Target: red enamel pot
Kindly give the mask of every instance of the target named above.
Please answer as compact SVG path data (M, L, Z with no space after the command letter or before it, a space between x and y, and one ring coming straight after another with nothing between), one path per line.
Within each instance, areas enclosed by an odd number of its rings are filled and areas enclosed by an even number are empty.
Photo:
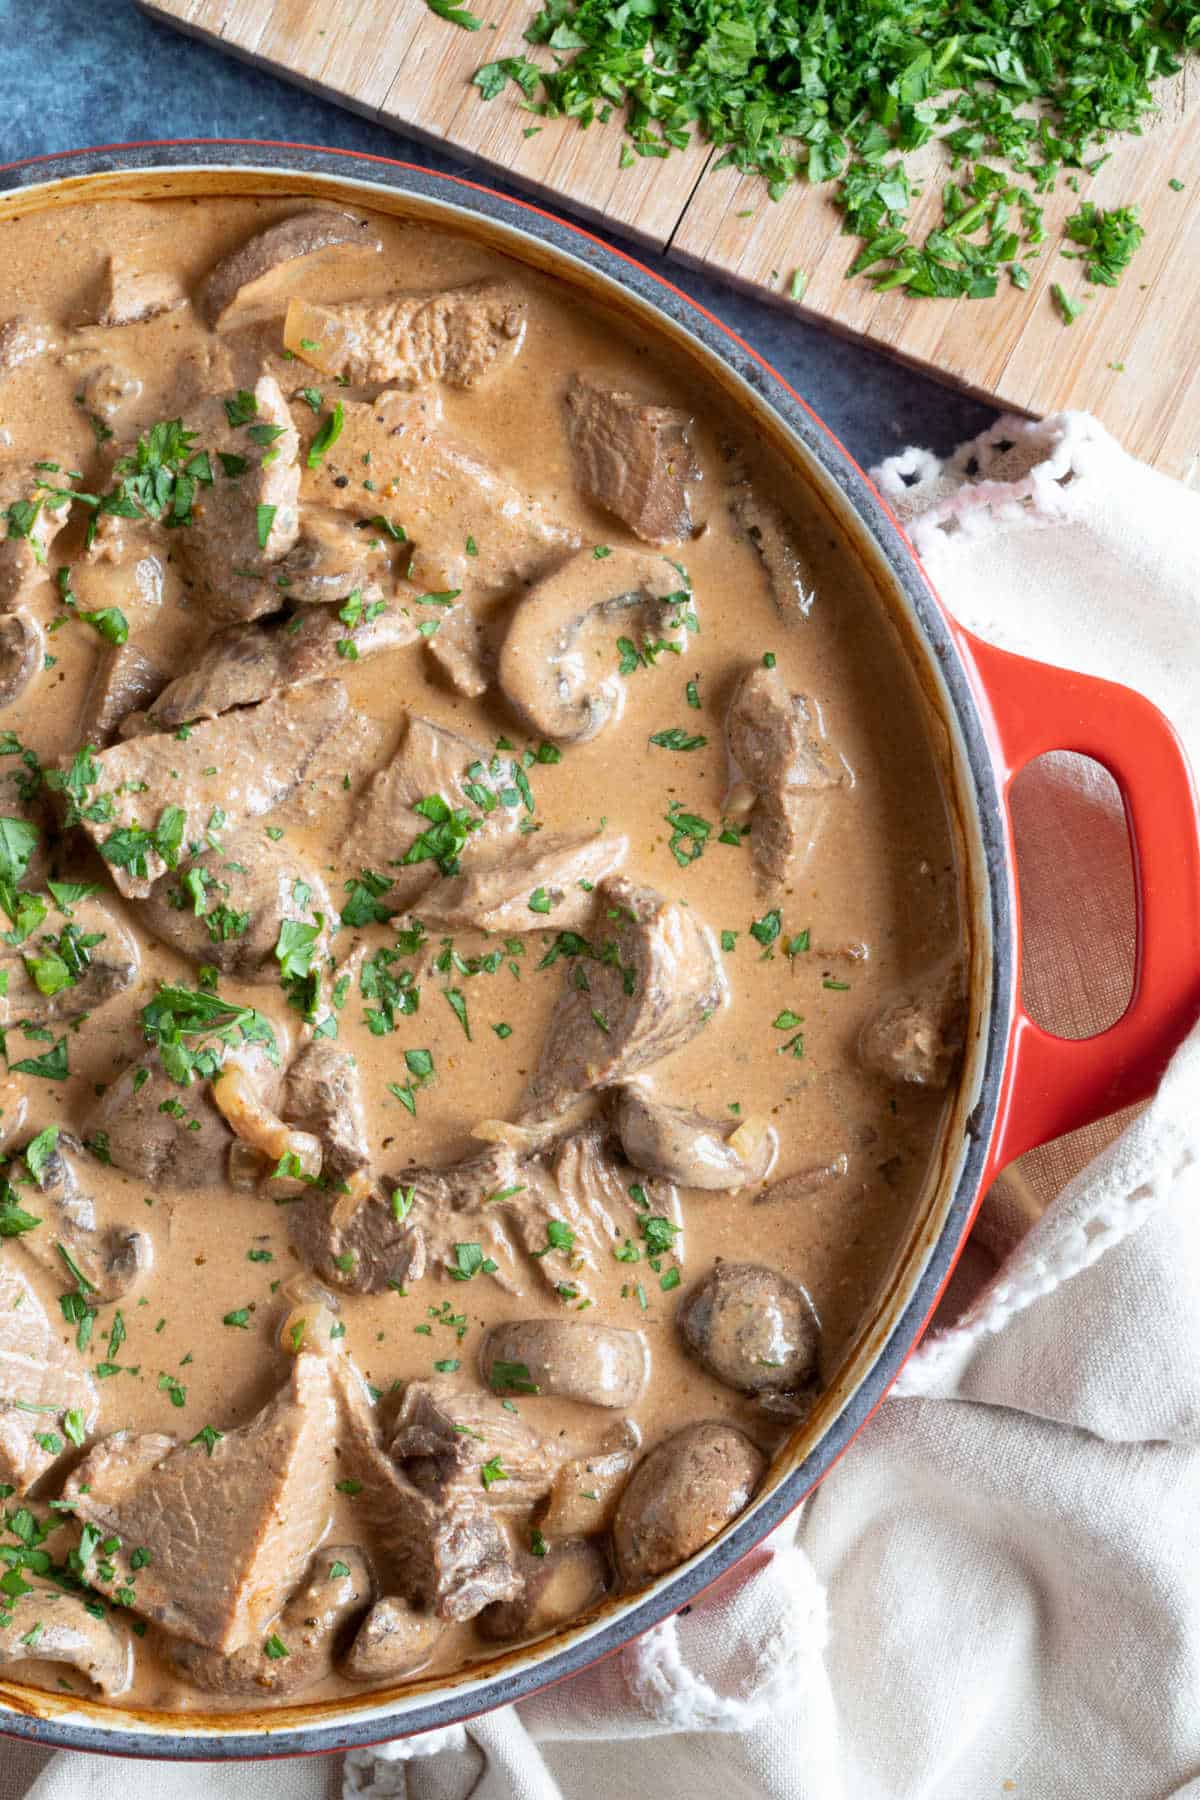
M1015 1156L1151 1094L1171 1055L1200 1014L1200 825L1189 766L1171 724L1145 698L1126 688L996 650L961 628L941 607L899 525L861 470L792 388L715 317L638 263L576 226L471 182L376 157L272 143L191 141L117 147L49 157L0 169L0 218L83 200L247 193L314 196L373 208L465 234L557 278L588 300L658 336L726 394L825 506L876 584L944 741L943 773L969 892L970 1032L962 1082L927 1189L881 1300L811 1415L776 1458L761 1497L725 1533L684 1566L569 1631L444 1677L345 1701L216 1716L150 1714L0 1683L0 1731L60 1747L175 1759L222 1759L330 1751L446 1726L522 1697L587 1666L678 1610L745 1556L822 1478L883 1398L932 1315L990 1180ZM1057 1038L1037 1026L1022 1007L1020 906L1009 801L1013 780L1031 760L1050 750L1078 751L1108 768L1120 788L1133 852L1138 925L1133 995L1122 1017L1106 1031L1082 1041Z

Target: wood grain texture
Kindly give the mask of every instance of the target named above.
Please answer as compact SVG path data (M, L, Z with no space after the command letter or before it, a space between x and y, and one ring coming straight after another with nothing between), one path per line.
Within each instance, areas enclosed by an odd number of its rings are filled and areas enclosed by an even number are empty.
M146 11L406 133L455 151L472 163L671 255L1011 409L1036 414L1083 406L1097 414L1132 451L1175 475L1200 470L1200 187L1200 79L1194 64L1161 91L1161 114L1140 137L1123 139L1085 193L1099 205L1140 204L1147 236L1118 290L1088 288L1079 265L1058 253L1062 221L1079 203L1064 183L1046 205L1047 240L1038 259L1028 262L1032 287L1023 293L1001 278L1000 293L991 301L918 301L844 277L858 244L843 235L827 190L797 187L772 204L760 179L718 169L708 146L619 168L623 136L616 124L583 131L572 121L542 121L522 108L514 86L487 105L469 83L479 63L521 53L531 0L505 0L481 9L489 23L481 33L459 30L431 14L419 0L211 0L138 0ZM909 164L926 182L912 219L916 235L936 221L945 166L936 145ZM1091 295L1073 326L1064 326L1049 294L1056 280L1073 296ZM801 303L787 298L795 271L807 276Z

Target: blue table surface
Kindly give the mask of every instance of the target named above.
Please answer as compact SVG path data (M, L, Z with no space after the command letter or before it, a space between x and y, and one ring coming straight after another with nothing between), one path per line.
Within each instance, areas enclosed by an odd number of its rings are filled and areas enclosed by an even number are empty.
M28 7L15 0L0 0L0 162L95 144L164 137L232 136L290 140L397 156L451 172L461 164L144 17L129 0L59 0L54 7ZM988 425L993 411L912 371L709 279L640 250L635 253L712 309L785 375L865 466L912 443L944 451Z

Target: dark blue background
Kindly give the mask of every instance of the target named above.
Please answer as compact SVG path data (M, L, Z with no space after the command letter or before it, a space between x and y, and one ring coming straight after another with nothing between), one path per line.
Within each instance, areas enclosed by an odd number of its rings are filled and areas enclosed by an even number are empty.
M239 62L226 54L149 20L127 0L60 0L52 6L29 6L25 0L0 0L0 161L96 144L158 137L227 136L283 139L395 155L442 169L455 169L454 161ZM945 451L989 422L991 412L902 367L712 281L637 250L637 254L706 304L782 371L864 465L914 442Z

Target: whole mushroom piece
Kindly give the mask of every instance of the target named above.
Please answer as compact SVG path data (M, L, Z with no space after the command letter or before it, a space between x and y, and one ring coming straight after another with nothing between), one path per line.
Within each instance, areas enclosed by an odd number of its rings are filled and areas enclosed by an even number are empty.
M752 1395L792 1391L810 1381L817 1372L821 1324L806 1292L775 1270L760 1265L717 1261L707 1277L685 1297L677 1313L678 1327L689 1350L717 1379L740 1392Z
M105 1698L113 1698L125 1692L131 1684L133 1671L132 1642L128 1631L108 1616L97 1618L85 1608L84 1597L34 1583L20 1598L20 1605L9 1608L7 1625L0 1626L0 1667L6 1668L29 1661L63 1663L82 1673Z
M592 1405L627 1410L637 1403L649 1374L649 1354L641 1333L614 1327L564 1319L523 1319L495 1325L486 1332L479 1351L480 1372L487 1383L496 1393L548 1394Z
M718 1421L708 1421L685 1427L658 1445L639 1465L622 1494L613 1524L613 1548L618 1570L625 1587L635 1587L680 1564L708 1543L747 1506L765 1473L765 1458L748 1437L734 1426Z

